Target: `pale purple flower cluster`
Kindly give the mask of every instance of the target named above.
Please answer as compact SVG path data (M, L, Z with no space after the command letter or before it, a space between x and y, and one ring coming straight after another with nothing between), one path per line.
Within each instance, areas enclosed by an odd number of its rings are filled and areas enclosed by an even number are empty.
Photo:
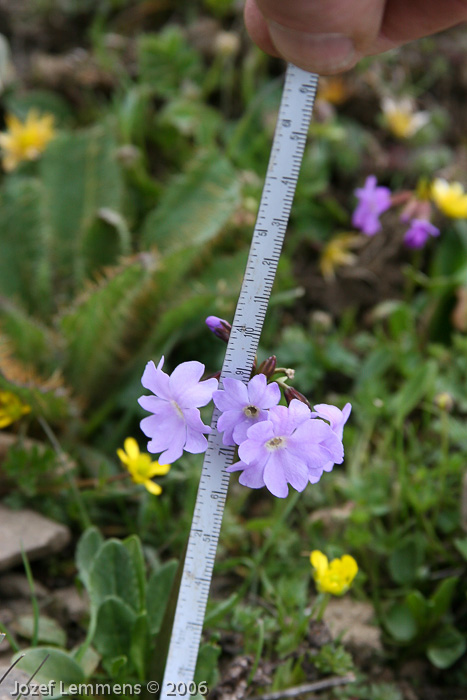
M335 463L342 463L344 455L342 441L343 428L352 408L348 403L341 412L337 407L324 404L316 406L314 413L301 401L293 399L288 407L278 405L280 398L280 387L274 382L267 385L265 375L255 375L246 386L238 380L228 378L224 382L224 389L215 391L213 395L214 404L222 411L217 424L218 430L223 433L223 442L227 445L239 445L238 452L240 460L227 469L231 472L242 471L238 482L251 488L259 488L266 486L273 495L283 498L288 495L288 484L301 492L309 482L316 483L324 471L330 471Z
M352 217L352 225L356 228L360 229L365 235L372 236L381 230L381 226L379 218L381 214L391 207L391 191L386 187L378 186L376 176L371 175L366 178L364 187L355 189L355 194L358 200L358 203Z
M224 378L223 389L218 389L218 381L214 378L201 381L205 366L195 361L181 363L170 376L162 370L164 357L156 367L152 361L147 364L142 379L142 385L153 393L149 396L142 396L139 400L140 405L152 414L141 421L141 429L149 439L147 448L150 453L161 453L158 459L159 463L172 463L182 455L184 450L191 453L201 453L207 449L206 435L212 430L202 422L199 408L208 404L212 399L220 412L216 427L223 435L223 444L238 447L239 460L228 471L241 471L239 482L252 488L266 487L275 496L282 498L287 497L289 484L298 491L302 491L308 483L317 483L324 471L330 471L336 463L342 463L344 454L342 440L344 426L350 414L351 406L347 403L342 411L333 405L321 404L314 406L314 412L301 400L293 397L288 407L280 405L281 391L277 382L268 383L266 374L257 374L246 385L233 378ZM215 318L213 326L220 326Z

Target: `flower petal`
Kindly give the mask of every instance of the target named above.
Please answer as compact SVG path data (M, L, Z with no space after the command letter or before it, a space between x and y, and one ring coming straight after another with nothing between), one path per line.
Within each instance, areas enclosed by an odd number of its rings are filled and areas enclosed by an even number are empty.
M169 376L160 369L163 363L164 359L163 356L157 368L156 367L153 361L149 361L146 366L141 381L143 387L153 392L155 395L167 400L171 400L171 395L169 385Z

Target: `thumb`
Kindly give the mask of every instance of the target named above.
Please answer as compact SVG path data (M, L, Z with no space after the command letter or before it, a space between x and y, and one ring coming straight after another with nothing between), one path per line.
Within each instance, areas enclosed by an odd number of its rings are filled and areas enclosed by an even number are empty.
M366 53L368 48L373 45L379 32L384 12L385 0L303 0L246 0L245 11L245 23L252 39L265 51L279 56L307 70L322 74L334 74L350 68Z

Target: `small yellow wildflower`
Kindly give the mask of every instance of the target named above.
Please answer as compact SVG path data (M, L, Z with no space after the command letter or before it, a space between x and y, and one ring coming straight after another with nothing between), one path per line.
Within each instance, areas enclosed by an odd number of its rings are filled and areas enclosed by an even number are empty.
M310 556L310 561L315 570L314 575L318 590L324 593L328 593L338 596L343 595L349 588L358 571L358 566L355 560L352 556L348 555L333 560L329 563L327 558L320 550L314 550Z
M335 269L341 266L350 266L356 263L357 259L355 255L349 250L361 244L361 236L349 233L343 233L336 236L324 246L321 252L319 265L322 275L327 281L335 279Z
M382 101L382 109L386 126L391 133L398 138L403 139L410 138L419 130L429 122L429 114L424 111L415 111L415 106L413 101L410 97L406 97L396 100L385 96Z
M167 464L163 465L156 461L152 462L149 454L141 454L137 443L134 438L129 437L124 442L124 450L118 448L117 453L121 461L128 470L134 482L138 484L143 484L148 491L154 495L160 495L162 488L156 483L152 481L152 477L167 474L171 466Z
M457 182L448 183L445 179L440 178L436 178L432 184L431 189L431 197L439 209L446 215L452 218L467 218L467 196L461 183Z
M30 412L31 410L30 406L22 402L17 396L10 392L6 391L0 391L0 428L6 427L19 419L24 415Z
M350 91L345 81L340 76L335 77L321 78L317 94L317 99L337 106L345 102L348 98L350 94Z
M37 110L31 109L26 116L26 120L22 122L15 116L11 114L6 116L7 131L0 134L0 146L3 152L3 166L6 171L12 171L23 161L31 161L37 159L55 135L53 115L47 114L40 116Z

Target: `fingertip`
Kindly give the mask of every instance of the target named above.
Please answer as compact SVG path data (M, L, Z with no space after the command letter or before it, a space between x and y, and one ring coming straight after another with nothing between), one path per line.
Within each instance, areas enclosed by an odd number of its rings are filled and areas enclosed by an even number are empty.
M256 4L256 0L246 0L244 8L244 20L247 31L254 43L262 50L270 55L277 57L280 55L274 45L271 39L266 21L263 15Z

